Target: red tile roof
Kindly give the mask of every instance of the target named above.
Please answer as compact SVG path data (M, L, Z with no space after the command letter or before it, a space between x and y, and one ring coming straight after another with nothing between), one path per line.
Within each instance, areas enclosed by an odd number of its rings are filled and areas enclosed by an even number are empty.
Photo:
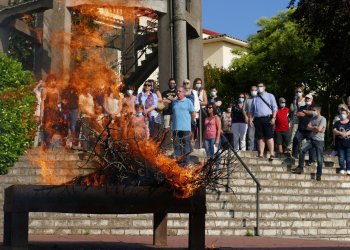
M214 31L208 29L204 29L202 30L203 32L204 33L211 36L216 36L221 34Z

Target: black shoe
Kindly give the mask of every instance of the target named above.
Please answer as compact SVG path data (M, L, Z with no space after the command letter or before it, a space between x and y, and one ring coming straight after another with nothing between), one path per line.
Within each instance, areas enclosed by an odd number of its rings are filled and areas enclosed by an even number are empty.
M276 158L275 155L270 155L269 161L273 161L274 158Z
M321 181L321 176L316 176L316 181Z
M300 174L304 173L304 169L299 167L292 169L291 172L296 174Z

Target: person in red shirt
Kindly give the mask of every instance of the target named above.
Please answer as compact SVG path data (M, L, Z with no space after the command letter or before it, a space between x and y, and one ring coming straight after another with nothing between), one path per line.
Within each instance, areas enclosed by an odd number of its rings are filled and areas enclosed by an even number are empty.
M289 135L290 131L289 130L289 123L288 118L290 109L286 107L286 101L282 96L279 100L279 108L276 115L275 130L275 140L278 147L278 151L279 153L283 153L283 143L286 146L290 145L289 144ZM286 149L285 153L288 153L288 149Z

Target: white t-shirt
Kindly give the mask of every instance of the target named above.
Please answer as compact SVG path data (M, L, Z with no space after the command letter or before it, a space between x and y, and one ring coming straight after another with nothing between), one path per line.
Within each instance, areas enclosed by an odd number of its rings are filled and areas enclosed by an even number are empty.
M92 95L89 92L87 95L81 94L79 97L79 107L83 107L82 106L90 113L93 114L94 112L94 103ZM84 113L82 109L80 108L82 115L82 117L90 117L90 115Z

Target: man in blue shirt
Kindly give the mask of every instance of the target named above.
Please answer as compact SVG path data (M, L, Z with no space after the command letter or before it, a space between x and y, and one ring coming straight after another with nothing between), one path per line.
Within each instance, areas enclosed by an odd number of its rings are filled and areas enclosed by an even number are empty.
M189 154L191 150L190 140L191 136L191 120L195 120L195 114L193 102L185 97L185 89L182 87L177 87L177 100L174 100L172 106L172 118L173 124L172 129L173 131L174 149L175 156L184 158L181 162L185 167L189 162Z
M255 131L258 142L258 147L259 151L258 158L264 158L265 140L267 145L270 152L270 159L268 160L273 160L274 156L274 133L273 128L275 124L277 109L278 111L276 100L273 94L266 92L266 88L263 83L259 83L257 87L258 87L258 96L254 97L251 107L249 115L249 123L251 127L254 122ZM254 116L254 121L252 120Z

